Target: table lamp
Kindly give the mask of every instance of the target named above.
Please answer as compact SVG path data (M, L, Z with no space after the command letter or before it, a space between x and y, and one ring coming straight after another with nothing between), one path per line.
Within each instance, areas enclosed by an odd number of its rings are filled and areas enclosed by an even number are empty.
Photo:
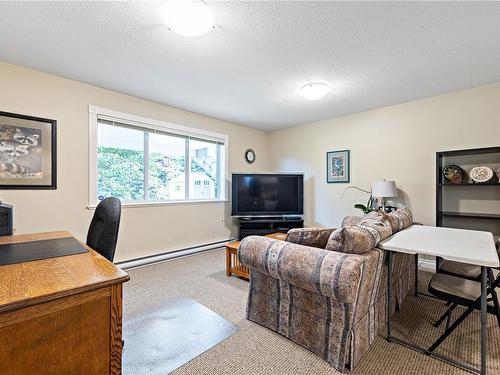
M380 199L381 201L382 210L385 212L385 198L397 197L397 191L395 181L388 181L385 180L381 181L377 181L373 183L372 190L372 197Z

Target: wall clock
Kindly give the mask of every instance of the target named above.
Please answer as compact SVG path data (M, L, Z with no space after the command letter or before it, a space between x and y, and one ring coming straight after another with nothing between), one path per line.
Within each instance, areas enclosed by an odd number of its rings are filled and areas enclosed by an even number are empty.
M256 157L255 152L254 150L250 149L249 149L245 151L245 160L250 164L254 162Z

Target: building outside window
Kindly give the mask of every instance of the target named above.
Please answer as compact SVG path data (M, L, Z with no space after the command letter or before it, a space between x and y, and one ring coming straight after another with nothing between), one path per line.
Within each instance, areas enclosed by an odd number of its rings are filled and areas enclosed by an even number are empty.
M91 130L93 147L91 161L91 174L96 177L92 187L91 205L109 196L114 196L127 203L211 200L225 200L225 196L227 137L194 129L160 123L154 120L141 119L139 123L134 115L132 121L124 113L119 118L98 112L108 112L91 107Z

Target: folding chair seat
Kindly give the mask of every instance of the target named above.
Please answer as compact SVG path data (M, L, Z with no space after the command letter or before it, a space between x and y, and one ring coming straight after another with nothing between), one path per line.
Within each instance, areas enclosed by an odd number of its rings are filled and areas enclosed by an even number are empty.
M454 276L457 276L472 280L480 280L481 271L481 267L473 265L452 261L447 260L443 260L439 268L438 272ZM500 236L495 239L496 248L500 251Z
M471 280L479 280L481 275L481 267L473 265L452 261L447 260L443 260L440 267L438 272L449 275L462 277Z
M436 273L432 277L428 287L429 293L439 298L451 303L450 307L435 324L436 328L447 318L446 329L442 336L431 346L430 351L434 350L439 344L447 338L470 313L476 309L480 309L481 284L480 281L471 280L459 277L441 273ZM488 313L495 314L500 327L500 308L495 291L500 282L500 272L496 271L496 275L491 269L488 273L489 281L487 291L488 296L487 305L487 309ZM459 304L468 308L454 322L451 326L449 325L453 311Z

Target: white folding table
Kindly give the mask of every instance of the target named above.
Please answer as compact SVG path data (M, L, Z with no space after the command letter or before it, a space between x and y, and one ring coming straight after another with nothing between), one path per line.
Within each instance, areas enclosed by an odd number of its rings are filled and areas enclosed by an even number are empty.
M488 232L460 229L417 225L413 225L380 242L378 247L387 251L388 274L387 297L387 338L389 342L393 341L453 364L484 375L486 374L487 329L487 273L490 268L499 267L500 263L495 245L493 234ZM477 369L434 352L417 346L411 343L392 336L392 282L392 258L394 253L418 254L431 255L453 261L481 266L481 281L480 313L481 326L480 335L481 349L481 360L480 369Z

